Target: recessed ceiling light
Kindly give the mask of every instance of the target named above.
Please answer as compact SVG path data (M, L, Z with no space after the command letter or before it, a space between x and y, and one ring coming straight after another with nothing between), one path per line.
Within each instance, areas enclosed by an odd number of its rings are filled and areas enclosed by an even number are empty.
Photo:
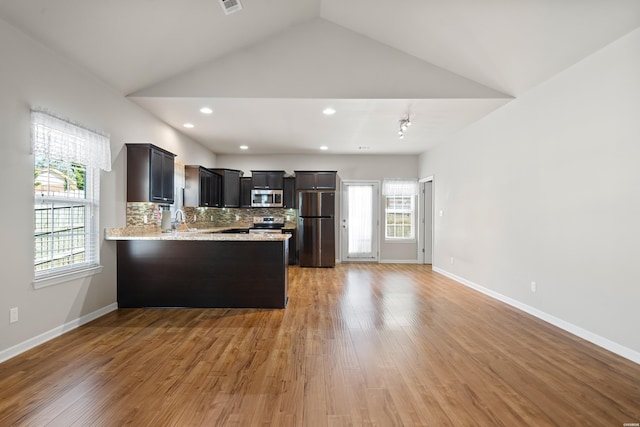
M249 147L246 145L241 145L239 148L242 150L248 150Z
M194 125L191 123L185 123L183 126L183 127L188 128L194 128Z
M334 108L328 107L323 110L323 114L328 115L332 115L336 113L336 110Z
M320 146L319 149L322 150L328 150L328 146L324 145L322 146Z
M206 114L212 114L213 112L213 110L211 108L207 107L202 107L200 110L201 113Z

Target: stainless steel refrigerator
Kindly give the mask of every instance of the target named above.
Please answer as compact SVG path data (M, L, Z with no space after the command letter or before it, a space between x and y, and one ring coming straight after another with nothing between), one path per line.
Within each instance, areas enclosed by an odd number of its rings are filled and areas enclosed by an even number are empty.
M304 267L335 267L335 226L334 222L335 210L335 191L330 191L298 192L298 220L299 266Z

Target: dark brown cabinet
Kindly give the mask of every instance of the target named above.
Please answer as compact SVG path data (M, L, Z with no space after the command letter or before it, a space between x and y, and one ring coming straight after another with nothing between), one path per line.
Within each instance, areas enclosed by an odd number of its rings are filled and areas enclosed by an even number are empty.
M196 165L187 165L185 168L185 181L184 206L197 207L220 207L221 178L218 174L204 167Z
M288 265L297 265L297 255L296 232L296 228L286 228L282 230L282 234L290 234L291 238L288 241L288 247L289 251L288 258Z
M117 242L117 300L119 308L148 307L250 308L285 308L287 304L288 282L287 259L287 242L280 240L250 241L233 240L121 240Z
M127 202L154 202L172 204L174 200L174 165L175 155L152 144L126 144L127 150Z
M216 168L211 170L222 177L221 194L221 207L240 207L240 180L243 174L243 171L231 169L224 169Z
M251 201L252 177L241 177L240 182L240 207L247 208L251 208Z
M295 181L296 190L336 190L336 171L295 171L295 175L296 183Z
M283 208L296 209L295 184L295 177L284 177L283 194Z
M284 184L283 180L284 180L285 171L252 171L252 185L254 189L269 189L282 190Z

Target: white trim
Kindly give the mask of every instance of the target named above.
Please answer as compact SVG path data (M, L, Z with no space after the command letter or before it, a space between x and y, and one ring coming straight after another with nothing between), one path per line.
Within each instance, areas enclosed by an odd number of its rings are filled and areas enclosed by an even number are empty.
M433 264L434 254L435 250L434 246L435 236L435 186L434 175L419 180L420 186L420 191L418 203L419 216L417 229L418 243L417 252L416 256L420 264L431 265ZM430 235L432 239L426 239L425 233L428 227L425 222L426 210L426 203L427 201L425 196L426 186L427 183L431 183L431 195L430 206L431 210L430 214L431 218L431 222L429 225L431 231ZM426 251L426 246L428 242L431 247L431 263L425 263Z
M101 273L103 269L103 266L99 265L81 269L77 269L67 272L54 275L50 277L45 277L33 280L32 284L35 290L59 284L68 282L73 280L90 276Z
M0 363L5 361L31 349L63 334L118 309L117 302L109 305L64 324L25 341L0 352Z
M418 243L418 240L415 238L385 238L384 244L413 244Z
M540 319L585 340L625 358L640 365L640 353L580 327L535 308L491 290L437 267L433 266L433 270L479 292L498 300Z
M418 260L412 260L408 259L402 260L390 260L384 259L386 260L380 260L379 263L384 264L420 264Z
M380 215L381 204L380 195L380 186L381 184L379 180L342 180L340 187L340 212L338 224L339 230L339 250L340 258L344 263L359 262L378 262L379 258L381 243L380 224L381 226ZM372 185L374 189L373 195L373 200L372 237L374 241L372 252L374 256L367 258L349 257L347 247L348 239L345 235L345 230L342 225L346 220L348 204L347 196L348 192L344 189L350 185L359 185L357 184L368 185Z

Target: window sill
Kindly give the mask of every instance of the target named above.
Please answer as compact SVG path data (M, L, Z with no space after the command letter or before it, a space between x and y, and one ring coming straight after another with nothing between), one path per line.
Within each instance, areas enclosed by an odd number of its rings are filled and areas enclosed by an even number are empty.
M104 266L98 265L79 270L76 270L55 275L56 276L42 278L33 280L32 284L35 289L39 289L60 284L81 278L90 276L101 273Z
M417 241L414 237L414 239L391 239L385 238L384 241L384 243L388 243L392 244L399 243L404 244L417 243Z

